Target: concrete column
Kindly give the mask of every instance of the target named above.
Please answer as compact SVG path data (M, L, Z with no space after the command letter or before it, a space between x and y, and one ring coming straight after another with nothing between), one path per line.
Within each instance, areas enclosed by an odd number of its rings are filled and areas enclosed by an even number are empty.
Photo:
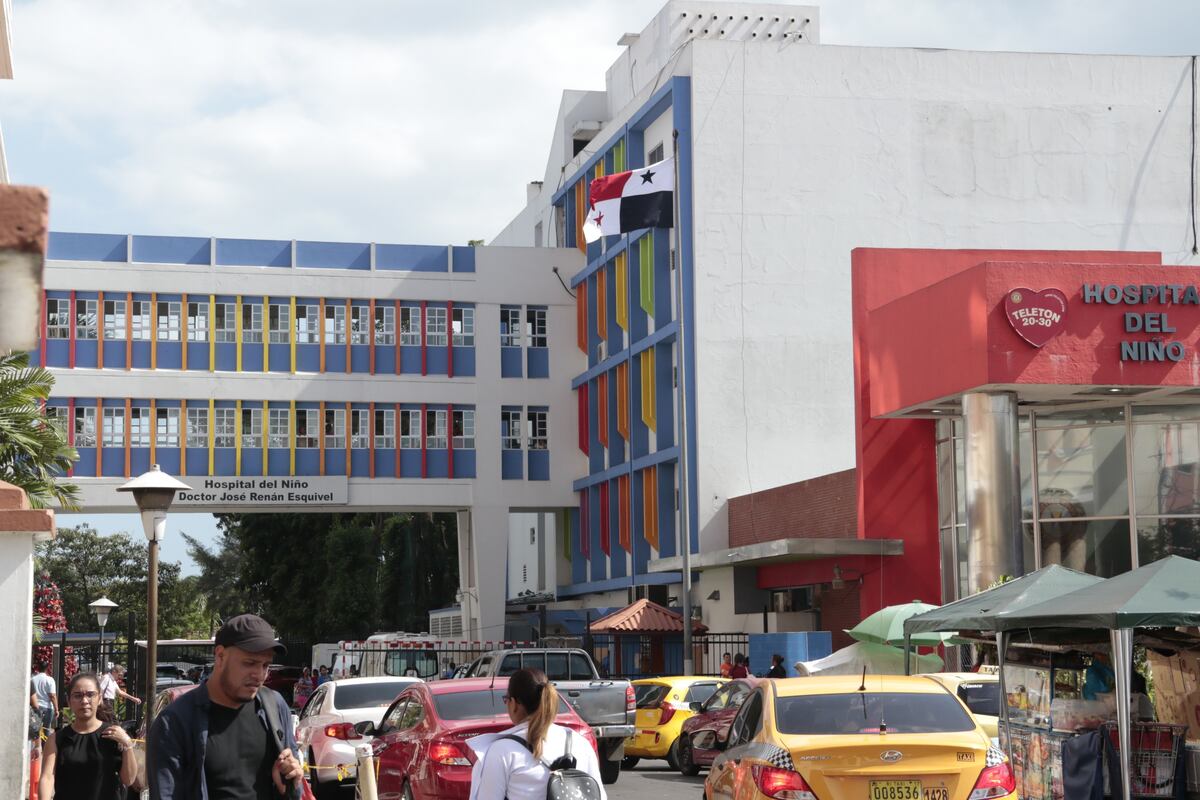
M0 798L28 797L29 757L25 733L31 711L29 703L31 670L32 612L34 585L33 555L35 542L54 538L54 512L47 510L31 510L24 492L11 484L0 482L0 640L10 645L0 649L0 696L10 699L0 705L0 731L8 732L0 738Z
M469 601L474 605L470 627L472 640L497 641L504 639L507 578L508 540L508 508L498 506L473 506L469 512L469 567L473 575L474 585L464 597L464 602Z
M965 428L965 480L968 552L968 591L974 593L983 590L1002 575L1019 576L1023 570L1022 542L1021 535L1017 395L1009 392L974 392L963 395L962 405Z

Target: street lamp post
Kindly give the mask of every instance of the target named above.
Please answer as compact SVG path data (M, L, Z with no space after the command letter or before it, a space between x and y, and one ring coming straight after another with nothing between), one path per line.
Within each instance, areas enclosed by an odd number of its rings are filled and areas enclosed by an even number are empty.
M108 599L105 595L89 604L89 608L96 617L100 630L100 638L98 654L98 663L97 674L106 671L106 667L104 647L104 633L109 616L119 605Z
M147 731L152 721L153 707L156 685L157 659L158 543L165 536L167 512L177 491L189 489L187 485L160 470L159 465L153 464L151 469L119 487L118 491L131 492L141 514L144 531L149 543L148 591L147 598L147 670L145 687Z

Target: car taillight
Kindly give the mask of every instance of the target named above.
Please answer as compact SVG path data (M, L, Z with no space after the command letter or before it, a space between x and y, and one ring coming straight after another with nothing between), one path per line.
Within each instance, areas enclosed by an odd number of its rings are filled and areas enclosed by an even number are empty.
M660 714L659 725L664 725L668 723L674 715L676 711L676 707L669 703L664 701L659 706Z
M435 741L430 745L428 758L433 762L444 766L469 767L472 763L466 750L459 743L444 741Z
M985 768L981 773L972 791L969 796L969 800L985 800L1007 796L1015 791L1015 778L1009 763L1006 761L1000 764Z
M626 687L626 708L627 712L635 712L637 707L635 690L631 684Z
M816 800L816 796L801 775L796 771L757 765L752 767L753 778L760 791L766 796L780 800Z
M353 724L349 723L341 723L337 724L327 725L324 729L325 737L346 740L362 738L360 734L356 731Z

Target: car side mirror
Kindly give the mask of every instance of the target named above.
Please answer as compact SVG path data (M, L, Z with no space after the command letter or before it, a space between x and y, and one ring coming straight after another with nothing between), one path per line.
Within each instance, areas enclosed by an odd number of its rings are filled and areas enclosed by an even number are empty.
M715 732L711 730L703 730L693 734L691 738L693 748L700 750L712 750L717 749L718 743L717 737Z
M703 711L703 702L698 701L694 701L689 704L689 709L693 712L699 713Z
M370 720L365 720L354 725L354 729L360 736L375 736L383 732L377 728L374 722Z

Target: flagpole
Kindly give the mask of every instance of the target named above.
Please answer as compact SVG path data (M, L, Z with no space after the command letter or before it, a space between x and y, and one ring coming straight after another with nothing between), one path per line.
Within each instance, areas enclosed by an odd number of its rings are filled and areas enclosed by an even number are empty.
M680 453L678 472L680 491L680 531L682 578L683 652L683 675L688 676L694 675L693 631L691 590L692 584L690 543L689 456L687 399L686 384L687 378L685 309L682 274L683 257L679 235L681 186L679 181L678 130L672 130L674 183L673 190L673 220L672 235L675 257L676 313L677 328Z

